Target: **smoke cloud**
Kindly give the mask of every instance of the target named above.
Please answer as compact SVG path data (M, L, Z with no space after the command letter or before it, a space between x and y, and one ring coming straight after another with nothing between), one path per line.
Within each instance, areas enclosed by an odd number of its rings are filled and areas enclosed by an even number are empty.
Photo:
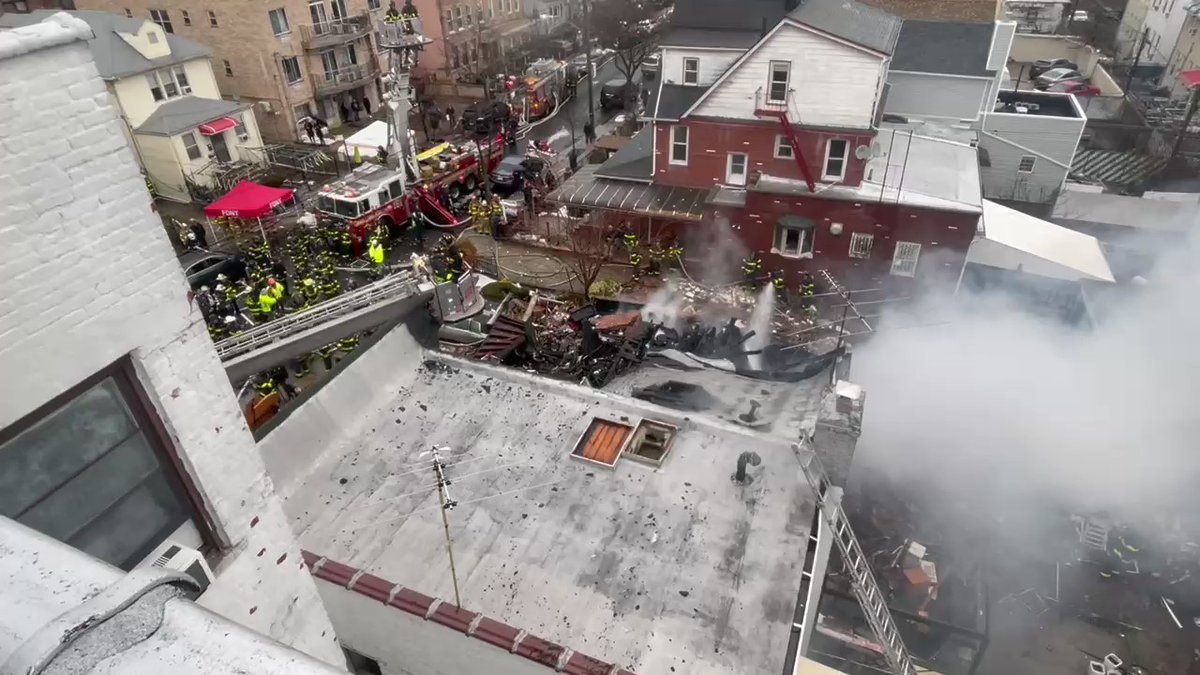
M856 467L954 494L977 509L1038 504L1076 511L1106 510L1136 519L1171 513L1197 513L1200 490L1200 416L1197 411L1200 394L1200 267L1194 240L1185 249L1161 256L1146 282L1109 290L1099 325L1093 330L1068 327L1053 319L1039 318L996 293L935 297L917 306L886 310L880 332L855 351L851 378L867 387L867 402Z

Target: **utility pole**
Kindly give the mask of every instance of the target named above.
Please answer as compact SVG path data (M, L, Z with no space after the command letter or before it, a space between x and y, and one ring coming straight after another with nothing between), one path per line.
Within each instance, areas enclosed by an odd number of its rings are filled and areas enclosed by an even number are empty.
M461 608L461 602L458 582L452 547L452 540L449 528L447 512L456 506L457 502L451 499L448 490L450 483L445 477L443 464L440 458L438 446L433 446L433 464L437 481L437 487L447 548L449 563L454 589L456 607Z
M593 81L595 76L595 72L593 68L592 51L592 47L590 33L590 0L582 0L583 6L583 29L587 69L588 111L588 117L590 126L595 129L594 102L594 88Z
M1149 29L1145 28L1139 41L1138 46L1133 63L1130 69L1124 88L1127 95L1131 85L1134 74L1140 62L1140 57L1148 39Z

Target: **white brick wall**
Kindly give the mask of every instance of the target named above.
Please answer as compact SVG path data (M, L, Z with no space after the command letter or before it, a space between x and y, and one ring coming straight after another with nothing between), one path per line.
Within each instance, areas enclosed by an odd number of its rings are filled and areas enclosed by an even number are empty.
M186 282L150 200L85 43L70 39L70 28L43 24L0 34L0 213L0 366L6 393L0 397L0 430L122 356L132 355L143 385L155 403L228 548L216 569L218 581L201 599L201 604L332 664L345 665L312 579L302 567L299 550L197 310L188 304Z

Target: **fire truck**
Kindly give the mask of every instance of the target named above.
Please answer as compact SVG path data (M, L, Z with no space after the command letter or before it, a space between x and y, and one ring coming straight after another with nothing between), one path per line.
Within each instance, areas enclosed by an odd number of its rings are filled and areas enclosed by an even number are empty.
M420 209L434 227L454 228L462 223L443 205L443 197L451 202L476 189L484 178L480 174L480 155L486 158L484 170L489 173L498 165L504 150L503 135L498 135L492 142L479 145L472 141L463 144L443 143L416 154L413 158L418 175L415 181L411 165L394 168L377 164L366 164L355 169L343 180L323 186L316 201L317 211L323 216L346 224L355 242L356 251L377 227L385 227L394 235L398 235L415 209Z
M543 118L554 111L559 101L563 99L567 90L568 74L568 63L553 59L541 59L529 65L521 82L512 91L513 105L525 120L532 122Z

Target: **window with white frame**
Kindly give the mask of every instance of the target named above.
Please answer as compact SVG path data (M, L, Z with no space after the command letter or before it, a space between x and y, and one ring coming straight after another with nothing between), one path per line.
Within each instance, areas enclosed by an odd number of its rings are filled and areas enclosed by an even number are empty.
M771 61L769 67L768 98L768 102L773 103L786 103L789 87L791 62L786 61Z
M234 117L235 123L235 133L240 140L248 140L248 133L244 121L244 115L240 114Z
M162 101L191 93L191 89L184 70L181 66L155 71L146 75L147 80L153 97L155 101Z
M294 84L300 82L302 78L301 70L298 61L297 57L286 57L282 59L282 66L287 84Z
M690 57L682 59L683 69L683 83L686 85L693 85L698 84L699 76L699 59Z
M278 36L286 34L290 32L290 25L286 13L285 8L278 8L269 11L269 17L274 35Z
M1036 163L1036 156L1026 155L1020 158L1017 171L1021 173L1033 173Z
M851 235L849 251L849 256L853 258L865 259L870 257L873 244L874 235L870 233L855 232Z
M727 159L726 182L731 185L742 186L746 185L748 159L746 154L742 153L728 153Z
M782 134L778 134L775 138L774 157L781 159L793 159L794 155L793 150L786 136Z
M670 164L686 165L688 156L688 127L682 125L672 126L671 135Z
M777 226L775 244L773 252L779 255L787 257L811 257L813 249L813 236L815 229L815 221L797 216L789 215L780 218Z
M913 242L897 241L894 252L890 273L897 276L911 277L915 276L920 254L921 244Z
M188 132L182 135L182 138L188 160L196 160L202 158L202 153L193 132Z
M181 14L184 26L191 26L192 23L189 11L185 10L181 10Z
M823 174L823 180L840 180L844 178L848 161L849 149L849 141L842 139L829 139L827 143Z
M166 33L173 33L173 27L167 10L151 9L150 12L151 21L159 25Z

